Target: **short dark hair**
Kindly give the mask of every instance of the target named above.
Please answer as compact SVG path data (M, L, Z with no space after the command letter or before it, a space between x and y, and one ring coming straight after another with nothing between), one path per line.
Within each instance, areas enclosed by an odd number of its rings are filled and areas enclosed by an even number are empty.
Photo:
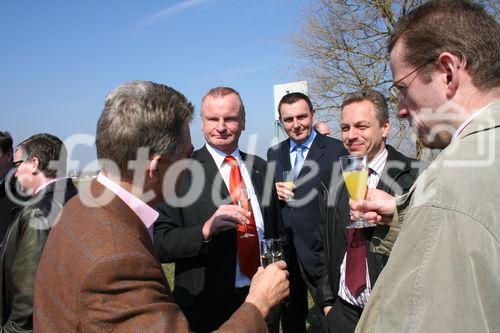
M375 114L381 125L382 125L389 120L389 114L386 99L383 94L378 91L371 89L365 89L358 91L347 94L343 101L341 107L341 111L346 106L353 103L365 101L365 100L370 102L374 105L375 109Z
M5 131L0 131L0 148L4 154L8 153L9 152L13 152L13 140L9 132Z
M137 159L138 148L149 148L149 155L176 156L181 153L185 129L192 117L194 108L184 95L168 86L148 81L133 81L119 86L107 95L103 111L97 124L96 139L97 156L101 160L102 168L108 171L113 170L107 167L107 163L115 163L119 168L122 179L131 180L133 176L133 171L129 170L128 162Z
M39 164L38 168L47 178L55 178L58 176L66 176L66 165L67 153L63 142L57 137L53 135L44 133L34 135L20 143L16 148L22 151L24 159L31 159L35 157L39 160ZM56 164L51 165L51 162Z
M293 104L300 100L304 100L307 104L309 108L310 112L313 112L313 106L311 101L308 96L302 93L298 92L294 92L286 94L282 97L278 105L278 112L281 118L281 108L282 104Z
M388 48L390 53L400 39L404 46L404 52L403 61L415 67L428 63L424 70L424 79L430 81L431 64L436 61L441 53L446 51L466 60L466 68L472 78L472 82L478 89L486 91L500 86L500 24L479 5L465 0L431 0L416 8L405 15L397 22L394 32L390 36Z
M209 95L213 98L221 98L227 96L225 95L234 94L239 98L240 104L239 112L243 119L245 119L246 113L244 105L241 97L238 91L230 87L216 87L211 89L206 93L202 99L202 109L205 100Z

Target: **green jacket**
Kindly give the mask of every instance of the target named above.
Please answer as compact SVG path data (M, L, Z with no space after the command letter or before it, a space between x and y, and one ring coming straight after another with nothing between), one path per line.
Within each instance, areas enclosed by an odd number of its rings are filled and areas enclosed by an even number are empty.
M50 230L63 205L72 197L77 194L77 190L70 179L53 182L34 196L26 205L7 231L0 254L0 332L4 333L11 332L32 332L33 299L35 275L42 252Z
M401 230L391 252L388 263L378 280L358 324L356 332L398 332L465 332L469 333L500 332L500 101L496 101L492 106L482 112L438 157L418 179L408 194L398 199L398 211Z

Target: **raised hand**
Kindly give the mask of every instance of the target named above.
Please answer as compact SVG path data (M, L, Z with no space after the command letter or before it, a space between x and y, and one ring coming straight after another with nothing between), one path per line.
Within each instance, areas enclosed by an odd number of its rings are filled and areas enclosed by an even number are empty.
M206 241L212 236L217 234L223 231L236 228L238 224L243 225L249 223L249 219L248 210L240 207L236 205L221 205L215 212L205 223L202 229L203 236Z

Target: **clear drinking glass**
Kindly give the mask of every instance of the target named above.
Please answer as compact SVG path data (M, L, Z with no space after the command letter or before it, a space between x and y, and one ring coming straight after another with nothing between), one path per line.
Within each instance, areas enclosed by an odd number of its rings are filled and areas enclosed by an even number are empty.
M292 191L295 189L294 180L294 175L293 171L283 171L282 176L282 180L288 190ZM292 197L290 197L285 200L287 201L292 201L296 200Z
M252 192L247 189L240 189L239 194L240 192L239 198L236 202L237 205L242 208L246 209L248 213L248 217L250 220L251 215L253 214L251 204L251 197L252 197L251 193ZM252 237L256 236L254 234L248 233L248 227L246 223L243 225L238 225L238 230L244 233L239 237L241 238L245 238Z
M281 239L262 239L260 242L261 264L264 267L275 262L282 260L282 243Z
M349 195L352 200L358 201L364 199L367 190L368 168L367 156L363 155L357 156L349 155L340 157L341 166L344 179ZM361 214L360 218L347 225L347 229L356 228L373 227L377 224L367 223Z

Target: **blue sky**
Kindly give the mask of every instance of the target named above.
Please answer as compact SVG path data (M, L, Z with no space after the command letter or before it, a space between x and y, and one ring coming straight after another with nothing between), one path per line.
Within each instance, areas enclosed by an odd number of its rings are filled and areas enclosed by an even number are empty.
M0 5L0 39L2 47L0 54L0 130L9 130L17 143L35 133L48 132L67 140L74 135L93 136L106 94L121 83L132 80L150 80L171 86L185 94L196 107L196 115L191 127L194 147L199 148L203 143L199 122L199 107L202 96L210 88L223 85L231 86L240 92L247 110L246 130L239 143L244 150L255 150L248 146L250 137L256 134L255 152L264 157L273 135L273 85L305 79L297 76L293 67L296 62L284 37L298 30L305 0L221 0L147 1L101 0L69 1L3 0ZM81 169L96 156L93 148L80 143L72 152L71 160L81 160Z

